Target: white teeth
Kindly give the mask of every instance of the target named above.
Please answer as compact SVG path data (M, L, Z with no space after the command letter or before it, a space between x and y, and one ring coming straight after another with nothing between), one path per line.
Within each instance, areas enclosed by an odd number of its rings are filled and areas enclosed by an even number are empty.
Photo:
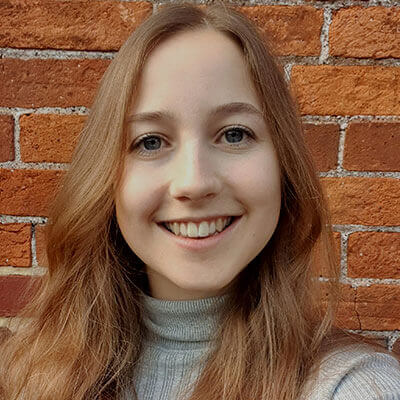
M198 224L193 222L185 223L172 222L174 223L166 223L166 225L171 232L178 236L189 237L194 238L201 237L205 237L213 235L216 231L219 232L223 231L226 226L230 223L233 217L229 217L225 218L219 218L215 221L211 221L209 224L207 221L202 221Z
M214 234L216 230L215 222L213 220L209 226L209 234Z
M181 236L182 236L186 237L187 235L187 229L186 224L182 223L180 225L180 232Z
M208 223L203 221L203 222L200 223L198 230L198 234L201 238L202 237L208 236L209 232L209 228Z
M198 235L198 230L196 224L192 223L194 222L189 222L188 225L188 230L187 232L189 237L197 237Z

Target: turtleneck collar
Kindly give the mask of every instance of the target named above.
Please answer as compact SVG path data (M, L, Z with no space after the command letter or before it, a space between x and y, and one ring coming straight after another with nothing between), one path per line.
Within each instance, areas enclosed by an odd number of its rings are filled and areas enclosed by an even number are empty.
M146 339L148 344L170 350L203 349L209 346L215 332L219 325L219 319L228 301L230 294L229 293L219 296L193 300L166 300L158 299L145 295L144 298L144 309L143 322L147 332Z

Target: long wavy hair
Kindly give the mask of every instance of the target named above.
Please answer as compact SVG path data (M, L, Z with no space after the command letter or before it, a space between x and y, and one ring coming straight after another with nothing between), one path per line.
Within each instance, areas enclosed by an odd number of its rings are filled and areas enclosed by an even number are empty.
M114 194L120 180L127 139L126 117L130 106L135 98L142 69L151 51L160 43L178 32L202 29L214 29L227 35L239 45L262 103L264 116L279 158L282 190L280 218L275 232L265 247L239 275L218 331L215 350L210 354L192 392L187 394L190 400L233 400L238 399L297 400L309 377L317 370L318 362L342 333L333 326L339 293L339 273L326 199L313 162L304 141L300 118L281 69L277 64L263 36L247 18L233 8L218 4L200 7L188 4L176 4L163 7L136 29L123 45L103 76L68 170L52 203L46 228L48 269L30 302L18 315L23 323L1 346L0 379L0 397L7 400L73 400L118 399L130 388L137 397L132 384L143 346L145 334L142 322L144 293L150 293L143 263L132 251L124 240L116 222ZM322 282L317 277L321 267L329 278Z

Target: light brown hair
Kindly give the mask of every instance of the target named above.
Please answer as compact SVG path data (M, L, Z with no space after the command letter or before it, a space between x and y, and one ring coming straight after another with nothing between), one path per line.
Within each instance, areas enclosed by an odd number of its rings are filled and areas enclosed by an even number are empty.
M238 276L217 336L217 347L207 360L189 400L225 400L246 399L293 400L298 398L309 376L314 373L319 359L335 342L334 338L340 336L333 323L338 296L338 271L327 204L313 161L304 143L301 122L283 75L265 41L252 23L240 13L227 6L217 5L198 7L188 4L164 6L137 28L124 44L104 74L69 168L50 210L47 237L48 271L31 303L18 315L27 321L1 346L0 395L6 400L63 400L118 399L134 379L135 367L139 362L144 336L141 320L143 315L142 294L149 290L142 263L124 241L115 218L114 189L119 182L126 148L126 114L136 94L142 68L151 51L160 43L178 32L199 29L214 29L227 35L241 47L263 107L263 111L280 163L282 190L282 208L277 228L267 245ZM330 279L322 285L315 277L312 259L317 244L320 250L319 260Z

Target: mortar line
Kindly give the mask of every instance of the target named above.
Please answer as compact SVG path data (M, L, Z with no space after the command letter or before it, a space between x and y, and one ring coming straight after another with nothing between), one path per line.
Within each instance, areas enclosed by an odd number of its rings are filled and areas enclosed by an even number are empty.
M48 221L46 217L30 216L18 216L2 214L0 216L0 224L21 223L43 224L44 224Z
M343 167L344 149L345 148L346 132L348 125L348 119L347 117L342 119L339 122L339 136L338 153L337 164L338 162L337 168L337 172L341 173L341 172L345 171Z
M14 163L22 163L20 149L20 116L21 115L18 114L14 115Z
M31 226L31 231L32 235L31 240L31 245L32 263L32 268L38 267L36 249L36 224L32 223Z
M32 276L30 277L42 276L46 273L47 269L47 267L38 267L40 266L32 267L19 267L1 266L0 264L0 276Z
M336 232L346 233L361 232L381 232L400 233L400 226L378 226L356 225L345 225L333 224L332 227L335 231Z
M321 50L319 59L319 63L321 64L325 64L329 56L329 30L332 19L332 9L326 6L323 9L323 24L321 30L320 36Z
M340 268L341 270L340 279L345 280L347 277L347 273L348 267L347 262L347 258L348 240L349 232L342 232L340 233L341 245L341 251Z

